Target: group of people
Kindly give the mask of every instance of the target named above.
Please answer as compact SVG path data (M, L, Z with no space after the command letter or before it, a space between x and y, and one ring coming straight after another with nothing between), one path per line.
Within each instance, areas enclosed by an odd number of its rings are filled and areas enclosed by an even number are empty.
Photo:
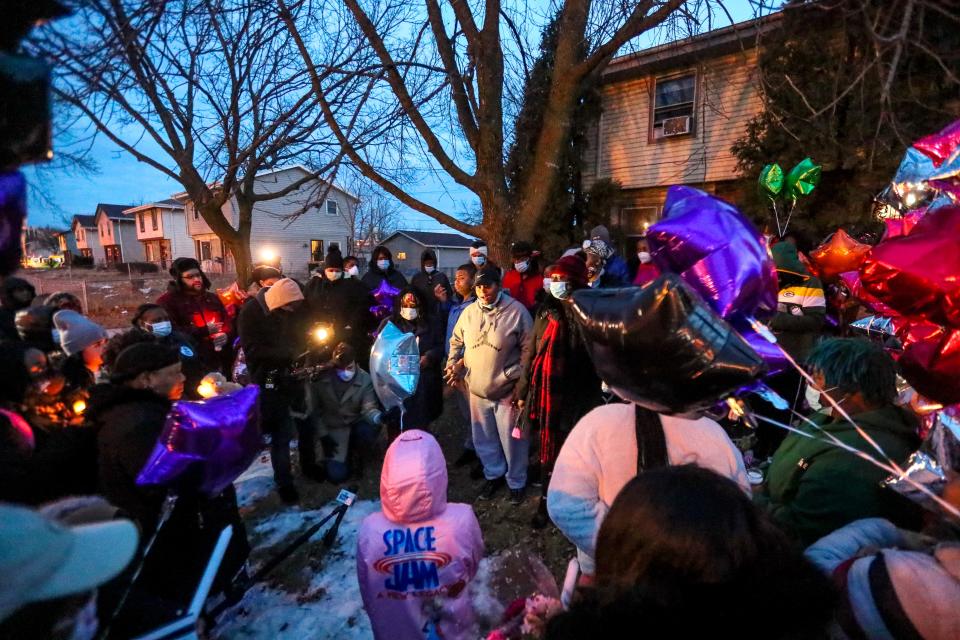
M481 502L504 497L517 506L536 488L533 528L554 525L577 549L563 611L542 626L547 638L576 638L631 629L689 637L742 628L745 609L763 637L960 638L960 554L936 519L938 539L916 533L936 520L882 486L884 470L820 438L822 433L869 455L863 431L899 464L920 445L917 417L898 403L896 362L879 346L863 338L830 337L823 286L807 266L794 237L773 246L781 289L770 329L816 384L789 369L766 381L781 399L747 400L761 421L746 457L728 435L732 418L666 415L617 399L597 374L576 317L575 293L583 289L646 286L660 276L644 238L629 259L619 256L606 228L596 227L583 242L549 263L529 242L513 243L507 269L494 264L485 243L476 241L450 281L429 249L410 281L395 267L388 247L377 247L362 278L358 259L332 250L306 284L284 275L276 266L260 265L226 306L193 258L174 260L169 291L133 314L133 327L109 338L70 295L55 295L37 305L29 282L10 277L2 284L0 367L7 382L0 397L0 500L36 508L0 506L0 567L26 577L15 594L0 598L0 631L24 638L41 628L64 639L89 620L92 601L104 622L124 631L157 622L142 613L175 610L224 526L235 532L215 586L222 591L242 573L249 548L232 486L212 498L180 486L172 511L165 491L137 485L136 477L153 448L173 400L202 396L200 380L210 372L260 388L262 425L269 439L277 493L289 505L299 500L289 446L297 438L301 475L308 481L340 483L363 472L379 441L388 442L380 483L381 511L363 520L356 562L363 600L377 638L477 638L469 588L484 554L483 535L472 505L447 503L448 466L469 467ZM375 394L368 363L371 345L389 321L418 340L420 383L400 409L385 410ZM62 555L103 554L99 570L80 577L52 566L30 574L31 553L22 536L41 539L38 529L76 550ZM446 397L456 404L451 423L464 447L449 466L433 434ZM136 591L124 597L124 586L140 563ZM25 549L7 553L13 535Z

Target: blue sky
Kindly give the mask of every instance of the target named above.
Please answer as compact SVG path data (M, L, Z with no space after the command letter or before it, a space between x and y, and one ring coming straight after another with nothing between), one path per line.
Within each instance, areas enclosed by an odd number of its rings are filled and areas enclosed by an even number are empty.
M83 175L53 166L23 168L30 184L28 224L35 226L47 225L65 228L63 221L75 214L91 214L99 202L117 204L135 204L162 199L182 190L179 184L148 165L138 162L104 137L96 136L87 156L98 167L94 175ZM477 200L472 193L450 180L444 180L432 175L422 175L417 184L404 185L411 194L442 210L455 215L475 207ZM443 230L444 226L428 217L403 207L400 226L411 229L428 230ZM729 0L724 4L736 23L754 16L754 7L750 0ZM714 28L725 26L730 21L724 18L715 24ZM84 136L82 127L72 133L78 137ZM64 141L54 139L54 152ZM153 157L162 158L163 154L157 150Z

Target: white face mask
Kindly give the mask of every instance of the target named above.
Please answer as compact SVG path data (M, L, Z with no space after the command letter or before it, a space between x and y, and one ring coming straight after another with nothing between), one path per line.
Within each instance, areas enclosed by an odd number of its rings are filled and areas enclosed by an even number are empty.
M385 271L389 269L390 265L390 260L382 259L376 262L377 266L381 271Z
M525 273L528 269L530 264L529 260L523 260L525 261L515 262L514 265L515 270L521 273Z
M483 266L486 262L486 256L480 254L471 256L471 260L474 265L478 267Z
M556 298L562 300L569 298L571 293L570 283L562 281L551 281L550 286L550 293Z
M648 252L642 251L637 253L638 259L641 263L645 264L651 262L651 254Z
M331 281L335 281L341 278L344 272L337 270L326 270L325 273L326 278Z
M161 321L154 323L146 323L150 333L157 336L162 337L168 336L172 331L172 325L170 321Z
M405 307L400 309L400 313L401 317L409 321L417 320L418 314L418 310L415 308L409 308Z
M807 385L805 391L805 397L807 404L812 411L816 412L821 411L824 407L821 401L821 392L816 389L811 385ZM824 389L823 393L828 393L836 389L838 387L832 387L828 389Z
M429 274L431 274L435 272L437 267L433 266L424 266L424 271Z
M501 290L490 304L484 303L478 299L478 302L482 310L489 311L496 307L502 299L503 292Z
M354 278L359 276L359 269L355 264L346 270L346 277L352 277Z
M336 373L339 379L345 382L349 382L355 377L356 371L356 366L351 364L348 368L344 369L337 369Z
M546 277L544 278L543 279L543 287L544 291L549 293L551 290L551 285L552 281L550 277Z

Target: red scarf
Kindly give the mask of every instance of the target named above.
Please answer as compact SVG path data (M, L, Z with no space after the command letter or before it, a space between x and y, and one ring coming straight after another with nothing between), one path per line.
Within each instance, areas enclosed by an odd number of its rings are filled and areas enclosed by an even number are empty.
M556 394L553 378L562 368L562 364L557 362L557 349L562 332L562 324L551 315L540 342L531 367L531 384L533 392L530 397L535 400L531 405L529 415L531 422L538 422L540 427L540 461L542 465L552 464L556 457L556 439L552 420L554 407L559 407L559 399Z

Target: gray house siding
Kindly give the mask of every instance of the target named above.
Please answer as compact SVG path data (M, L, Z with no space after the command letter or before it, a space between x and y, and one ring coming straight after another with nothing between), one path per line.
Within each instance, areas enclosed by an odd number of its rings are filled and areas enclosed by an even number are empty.
M432 249L438 256L438 269L446 274L452 281L457 267L469 261L469 251L465 248L427 247L403 235L394 235L384 243L392 252L395 265L408 279L414 274L420 270L420 260L422 252L428 248Z

